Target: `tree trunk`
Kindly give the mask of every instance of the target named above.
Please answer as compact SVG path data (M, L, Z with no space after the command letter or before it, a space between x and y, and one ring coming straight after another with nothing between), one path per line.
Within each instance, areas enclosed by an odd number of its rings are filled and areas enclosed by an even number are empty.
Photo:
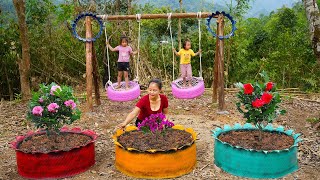
M132 28L131 30L132 25L132 21L130 20L128 20L128 36L131 37L132 37ZM127 14L130 15L132 14L132 0L128 0L127 4L128 2L128 9Z
M21 88L22 100L27 100L31 97L30 84L29 80L30 66L30 50L28 36L28 30L26 22L25 7L25 0L13 0L14 5L17 13L20 34L20 38L22 47L22 59L18 58L19 71Z
M12 88L10 79L8 75L6 66L4 66L4 71L6 78L6 79L8 86L8 90L10 98L10 102L11 101L14 99L13 90Z
M179 47L179 51L181 48L181 18L179 18L178 25L178 37ZM182 13L182 0L179 0L180 8L180 13Z
M306 14L309 24L310 37L312 42L313 50L317 60L320 64L320 15L319 11L318 6L315 0L303 0L305 6Z

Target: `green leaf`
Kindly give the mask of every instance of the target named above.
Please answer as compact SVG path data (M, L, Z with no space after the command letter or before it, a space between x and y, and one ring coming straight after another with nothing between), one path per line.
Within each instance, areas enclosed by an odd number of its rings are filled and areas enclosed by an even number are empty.
M280 114L283 115L288 111L285 110L280 110Z
M142 128L141 126L141 130L144 134L145 133L151 132L150 131L149 127L145 126L143 126Z

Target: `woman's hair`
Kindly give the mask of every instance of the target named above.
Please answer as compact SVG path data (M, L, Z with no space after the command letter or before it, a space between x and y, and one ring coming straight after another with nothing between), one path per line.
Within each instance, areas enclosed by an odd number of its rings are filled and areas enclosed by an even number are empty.
M155 83L161 91L162 87L162 81L160 79L156 78L155 78L151 80L150 80L148 85L149 87L151 83Z
M128 43L129 43L128 39L129 38L125 36L121 36L120 39L120 43L121 45L123 40L124 40Z
M183 48L186 49L186 46L187 42L192 42L188 39L185 39L183 43Z

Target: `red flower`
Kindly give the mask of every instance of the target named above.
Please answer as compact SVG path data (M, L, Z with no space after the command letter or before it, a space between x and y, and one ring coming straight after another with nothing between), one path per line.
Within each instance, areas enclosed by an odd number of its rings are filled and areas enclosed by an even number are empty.
M263 106L265 103L262 99L257 99L252 102L252 106L255 108L259 108Z
M272 94L266 93L267 92L263 93L262 97L261 95L261 100L264 101L265 104L269 104L271 101L273 97Z
M266 85L265 91L269 91L272 90L273 86L273 83L272 82L268 82Z
M265 103L262 99L257 99L252 102L252 106L255 108L259 108L263 106Z
M244 84L244 94L246 94L251 95L254 90L253 86L249 83L250 84Z

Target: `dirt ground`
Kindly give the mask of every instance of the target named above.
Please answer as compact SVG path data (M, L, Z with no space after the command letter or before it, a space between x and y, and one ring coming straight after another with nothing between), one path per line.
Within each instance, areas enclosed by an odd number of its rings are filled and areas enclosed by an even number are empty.
M214 128L223 126L225 124L244 123L241 115L237 111L235 105L236 100L232 94L228 94L226 98L226 105L230 115L216 115L217 108L211 104L211 96L205 95L193 100L181 100L175 99L168 93L169 100L170 114L169 119L173 120L175 124L181 124L188 127L192 127L198 133L198 138L196 142L197 148L197 167L190 174L177 178L178 180L227 179L243 179L224 172L213 164L213 147L214 141L211 135ZM90 129L96 131L99 135L96 145L96 164L86 172L71 178L66 178L70 180L115 179L115 180L134 179L124 175L117 171L114 165L114 146L111 138L116 124L122 122L127 114L134 106L137 101L129 102L113 102L103 99L100 107L94 107L94 112L90 113L83 113L81 119L71 126L79 126L85 129ZM299 170L281 179L288 180L320 180L320 132L313 127L306 119L310 118L319 117L320 103L298 100L289 98L282 103L283 108L287 110L287 114L277 119L273 125L282 125L303 134L304 141L299 145ZM16 102L0 102L0 166L0 180L17 180L22 179L17 173L15 153L7 144L18 135L22 135L34 128L25 118L27 104ZM85 102L82 102L81 109L84 109Z

